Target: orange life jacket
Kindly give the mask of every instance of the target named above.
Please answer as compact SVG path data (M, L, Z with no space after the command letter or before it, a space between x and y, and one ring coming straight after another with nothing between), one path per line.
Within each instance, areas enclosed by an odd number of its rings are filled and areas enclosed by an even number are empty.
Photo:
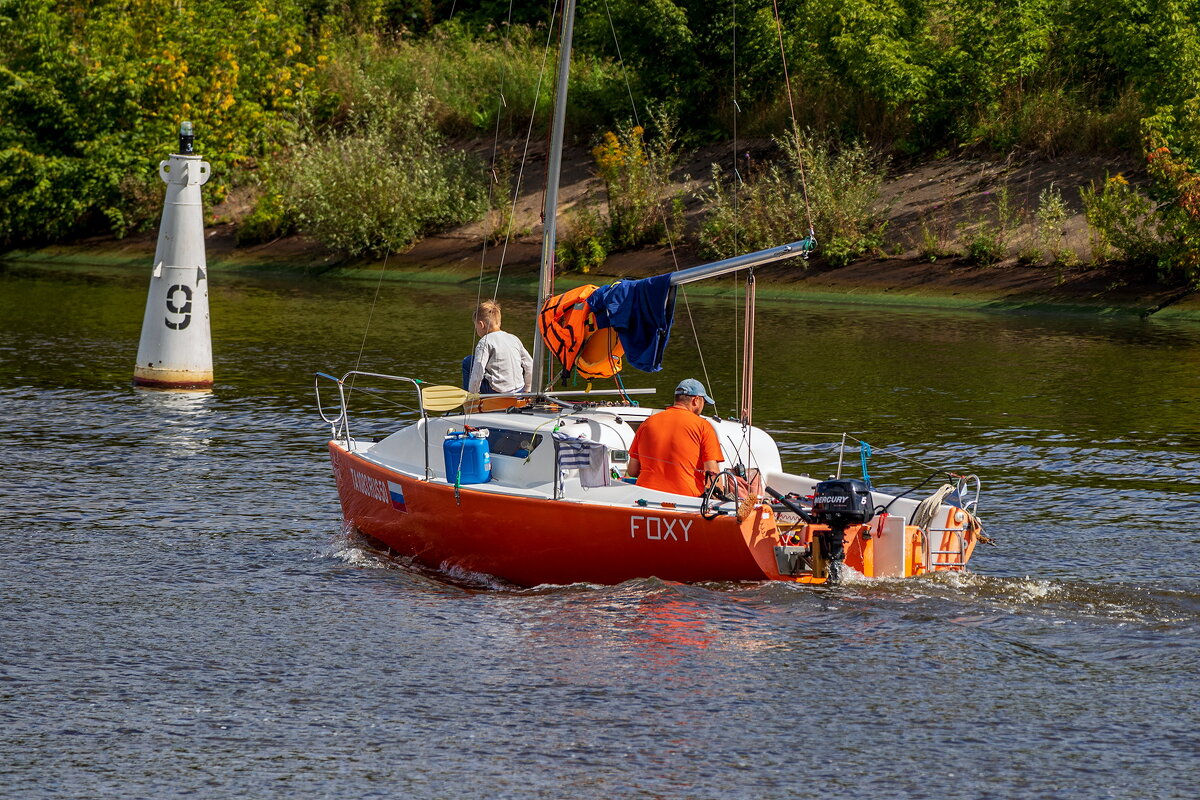
M539 331L547 347L563 365L564 374L575 370L579 377L586 379L611 378L621 371L624 351L615 330L611 328L597 329L595 317L588 306L587 299L598 287L588 284L548 298L539 314L538 323Z

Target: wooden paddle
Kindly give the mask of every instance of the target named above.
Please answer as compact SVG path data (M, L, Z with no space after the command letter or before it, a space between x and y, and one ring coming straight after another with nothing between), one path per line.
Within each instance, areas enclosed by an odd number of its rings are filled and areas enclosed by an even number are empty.
M458 407L468 400L478 399L480 395L471 393L458 387L449 385L434 385L422 387L421 392L421 403L424 410L437 412L448 411Z
M482 395L468 392L456 386L448 385L436 385L426 386L422 385L421 394L421 403L424 410L437 412L453 410L465 402L479 400L483 397L490 398L528 398L541 396L535 393L507 393L491 395ZM650 388L643 389L584 391L562 391L548 393L544 396L553 398L560 397L593 396L615 394L633 395L638 394L652 394L657 390Z

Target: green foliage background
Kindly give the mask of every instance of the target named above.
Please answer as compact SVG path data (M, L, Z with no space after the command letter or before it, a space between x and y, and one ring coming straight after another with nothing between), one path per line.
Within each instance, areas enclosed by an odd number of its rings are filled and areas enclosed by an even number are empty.
M153 212L154 165L173 147L180 120L191 119L202 137L204 154L214 165L213 197L219 199L239 177L238 171L272 155L295 134L322 44L322 32L311 25L299 3L236 2L178 3L161 0L128 0L124 2L51 2L47 0L0 0L0 198L0 243L51 240L103 226L123 233Z
M418 94L434 98L429 117L443 135L519 133L530 111L544 124L552 86L536 81L549 31L549 3L433 0L214 0L200 4L166 0L0 1L0 246L51 241L105 229L120 234L153 221L161 194L154 166L172 147L179 120L194 121L200 150L215 166L209 196L214 201L239 184L269 184L267 194L279 206L278 176L295 175L294 155L362 134L363 104L401 102ZM1174 162L1193 172L1200 159L1200 0L779 0L780 31L769 0L579 0L573 119L585 121L584 138L629 116L626 81L638 107L666 108L680 120L680 137L691 144L739 134L780 135L791 125L778 42L782 39L799 124L835 141L864 142L888 153L911 156L965 146L1004 152L1017 146L1044 152L1141 152L1147 143L1169 148Z

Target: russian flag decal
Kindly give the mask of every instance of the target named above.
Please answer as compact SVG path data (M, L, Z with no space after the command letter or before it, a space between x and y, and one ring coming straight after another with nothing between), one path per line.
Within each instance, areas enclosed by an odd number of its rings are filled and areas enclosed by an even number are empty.
M396 509L402 512L407 512L405 500L401 486L388 480L387 484L391 505Z

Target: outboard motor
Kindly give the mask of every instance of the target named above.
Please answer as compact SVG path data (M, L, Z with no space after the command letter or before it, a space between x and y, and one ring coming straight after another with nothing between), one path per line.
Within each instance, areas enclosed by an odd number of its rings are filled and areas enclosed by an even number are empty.
M845 557L844 538L846 528L852 525L860 525L869 522L874 517L874 502L866 482L855 479L837 479L818 483L814 489L812 516L815 522L829 527L829 531L819 532L816 536L821 554L826 561L827 577L830 583L839 583L841 567Z

